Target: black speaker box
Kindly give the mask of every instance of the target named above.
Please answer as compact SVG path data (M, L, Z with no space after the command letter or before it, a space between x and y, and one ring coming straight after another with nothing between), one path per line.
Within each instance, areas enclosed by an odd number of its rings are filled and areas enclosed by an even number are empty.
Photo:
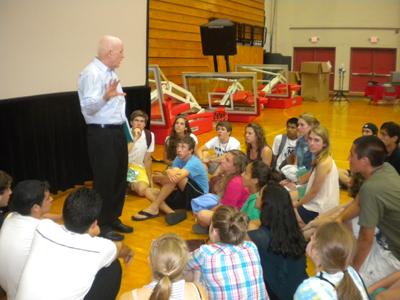
M278 53L273 53L265 52L265 49L264 52L264 58L263 63L266 64L271 64L275 65L277 64L286 65L288 66L288 70L291 71L292 56L283 56L282 54Z
M236 40L236 25L232 22L225 18L220 18L212 21L206 24L200 26L202 45L203 51L203 55L237 55Z

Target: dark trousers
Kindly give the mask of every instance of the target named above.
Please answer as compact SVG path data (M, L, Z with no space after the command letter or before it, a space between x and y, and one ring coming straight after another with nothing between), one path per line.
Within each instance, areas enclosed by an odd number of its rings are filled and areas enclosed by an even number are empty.
M128 164L127 141L123 127L117 128L105 128L88 126L87 137L89 158L93 173L93 187L99 194L103 200L100 215L98 219L98 224L103 234L111 230L110 224L117 224L121 221L117 220L121 215L125 199L126 180Z
M89 291L84 298L84 300L115 300L119 292L121 283L122 270L121 265L117 258L110 266L100 269L97 274Z

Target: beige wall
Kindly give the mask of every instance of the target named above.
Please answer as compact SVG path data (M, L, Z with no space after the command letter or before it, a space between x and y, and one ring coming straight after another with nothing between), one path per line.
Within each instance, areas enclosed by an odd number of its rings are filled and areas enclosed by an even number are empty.
M277 4L272 52L276 52L293 57L293 47L336 47L336 70L343 63L346 70L350 70L350 53L352 47L393 48L400 49L400 0L348 0L344 1L334 0L321 0L317 1L305 0L277 0ZM269 31L272 27L272 13L274 1L265 0L266 25ZM349 89L349 73L345 73L344 90ZM369 37L379 37L379 42L373 44L369 42ZM400 71L400 53L398 49L396 69ZM310 37L319 37L319 43L310 42ZM338 72L336 72L335 89L338 89ZM269 51L270 47L268 42L265 48Z
M29 0L5 1L0 1L0 100L4 99L51 93L76 91L78 75L93 59L97 54L97 43L105 35L116 35L124 42L125 58L120 68L117 72L123 86L140 86L145 84L147 68L146 60L147 30L147 0L80 1L58 0L36 1Z

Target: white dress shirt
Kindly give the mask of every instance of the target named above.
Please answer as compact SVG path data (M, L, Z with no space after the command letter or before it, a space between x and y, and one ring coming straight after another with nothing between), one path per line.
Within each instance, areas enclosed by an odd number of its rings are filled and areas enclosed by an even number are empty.
M103 97L105 93L105 85L109 84L110 80L115 79L119 80L114 71L106 67L101 61L94 57L94 61L87 66L80 75L78 81L78 91L80 102L81 110L87 124L123 124L125 121L125 100L124 96L117 96L105 101ZM123 92L121 85L118 83L117 91L121 93Z

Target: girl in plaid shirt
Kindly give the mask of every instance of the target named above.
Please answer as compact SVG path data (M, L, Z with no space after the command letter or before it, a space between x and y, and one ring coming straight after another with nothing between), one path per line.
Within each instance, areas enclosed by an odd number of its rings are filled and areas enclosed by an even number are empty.
M229 206L220 206L213 215L209 233L211 244L207 245L202 245L200 248L189 254L189 260L186 271L192 271L193 278L198 279L205 288L209 298L217 300L227 299L232 300L237 299L243 300L247 299L262 300L269 300L263 279L263 273L257 248L253 242L245 241L249 220L247 215L238 211L237 208Z

